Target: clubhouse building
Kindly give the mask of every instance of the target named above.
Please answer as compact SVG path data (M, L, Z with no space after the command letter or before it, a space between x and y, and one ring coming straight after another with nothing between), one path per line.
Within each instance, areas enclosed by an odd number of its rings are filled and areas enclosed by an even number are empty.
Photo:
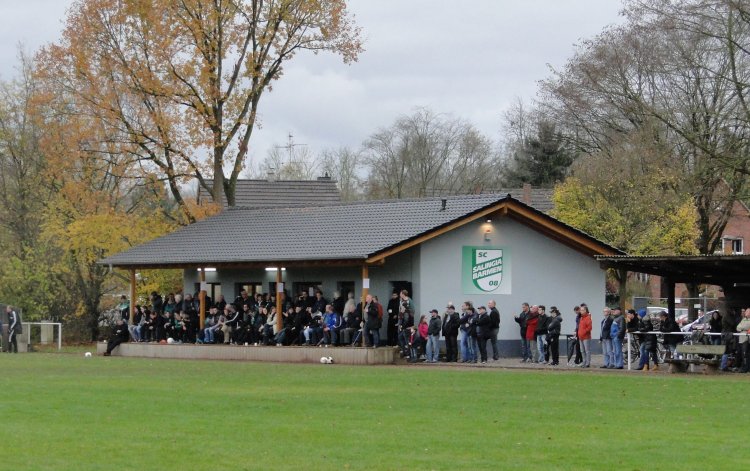
M178 268L184 270L184 290L191 293L204 290L213 300L222 293L229 302L244 288L251 294L281 292L295 297L302 291L320 289L329 300L335 291L342 293L353 292L357 299L367 292L378 296L384 307L394 290L408 289L414 301L417 315L437 309L442 313L450 301L458 307L467 299L479 307L494 299L501 314L500 342L503 352L518 354L519 329L513 318L523 302L557 306L563 314L562 334L570 333L574 330L573 306L586 301L594 317L595 338L605 301L605 272L595 257L624 255L621 251L588 235L507 194L485 194L414 199L321 204L303 206L254 208L234 207L142 245L104 259L101 263L130 271L133 294L137 269ZM386 321L380 338L385 338Z

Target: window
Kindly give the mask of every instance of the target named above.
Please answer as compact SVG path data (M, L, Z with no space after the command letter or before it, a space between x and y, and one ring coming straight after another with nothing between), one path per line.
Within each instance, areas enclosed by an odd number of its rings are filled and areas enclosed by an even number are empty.
M295 297L299 295L299 293L303 291L307 292L308 296L313 297L316 290L322 290L322 282L315 281L313 282L297 282L293 283L293 294Z
M650 276L649 274L643 273L635 273L635 279L640 282L645 284L649 282Z
M207 282L207 295L213 303L216 299L217 301L218 296L222 294L222 290L221 283ZM195 292L199 294L200 288L200 283L195 283Z
M236 296L240 296L240 293L243 289L247 291L249 296L253 297L257 294L263 294L263 286L261 282L241 282L235 284L236 290Z
M744 253L744 240L741 238L724 237L726 238L722 238L722 248L721 252L724 254L733 254L738 255Z

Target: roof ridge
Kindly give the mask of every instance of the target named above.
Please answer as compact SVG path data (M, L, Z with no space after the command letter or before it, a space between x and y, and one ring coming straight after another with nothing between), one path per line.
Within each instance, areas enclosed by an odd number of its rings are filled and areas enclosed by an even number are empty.
M494 196L498 197L498 200L509 196L509 194L491 193L486 193L482 194L448 195L441 196L402 198L383 199L373 200L360 200L344 202L326 202L304 206L285 206L272 208L268 207L261 208L257 207L241 206L230 206L226 210L254 210L267 209L272 210L293 209L297 210L306 208L327 207L352 206L363 205L418 202L429 201L438 201L444 199L459 199L464 200L488 198ZM510 199L516 199L511 196Z

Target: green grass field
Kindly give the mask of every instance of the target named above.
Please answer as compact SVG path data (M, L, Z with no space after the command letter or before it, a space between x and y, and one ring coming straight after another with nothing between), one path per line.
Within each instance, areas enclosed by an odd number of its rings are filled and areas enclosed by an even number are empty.
M352 367L341 365L307 365L85 357L81 354L0 354L0 444L0 470L139 470L164 469L208 470L421 469L609 469L644 470L667 469L743 469L747 464L747 439L750 434L750 412L746 406L750 385L747 376L720 377L617 374L425 367Z

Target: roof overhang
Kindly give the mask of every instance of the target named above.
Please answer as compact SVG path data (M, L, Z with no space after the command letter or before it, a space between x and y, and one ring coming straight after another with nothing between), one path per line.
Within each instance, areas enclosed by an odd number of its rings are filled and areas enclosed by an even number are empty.
M466 216L396 245L385 249L367 258L367 263L382 262L388 257L415 246L465 225L485 217L500 216L509 217L563 244L588 256L607 255L625 255L622 251L600 241L585 233L565 224L560 221L509 196L506 198Z
M660 276L677 283L688 283L709 284L722 286L733 285L737 283L750 283L750 255L702 255L698 256L596 256L603 268L626 270L631 272L644 273Z

